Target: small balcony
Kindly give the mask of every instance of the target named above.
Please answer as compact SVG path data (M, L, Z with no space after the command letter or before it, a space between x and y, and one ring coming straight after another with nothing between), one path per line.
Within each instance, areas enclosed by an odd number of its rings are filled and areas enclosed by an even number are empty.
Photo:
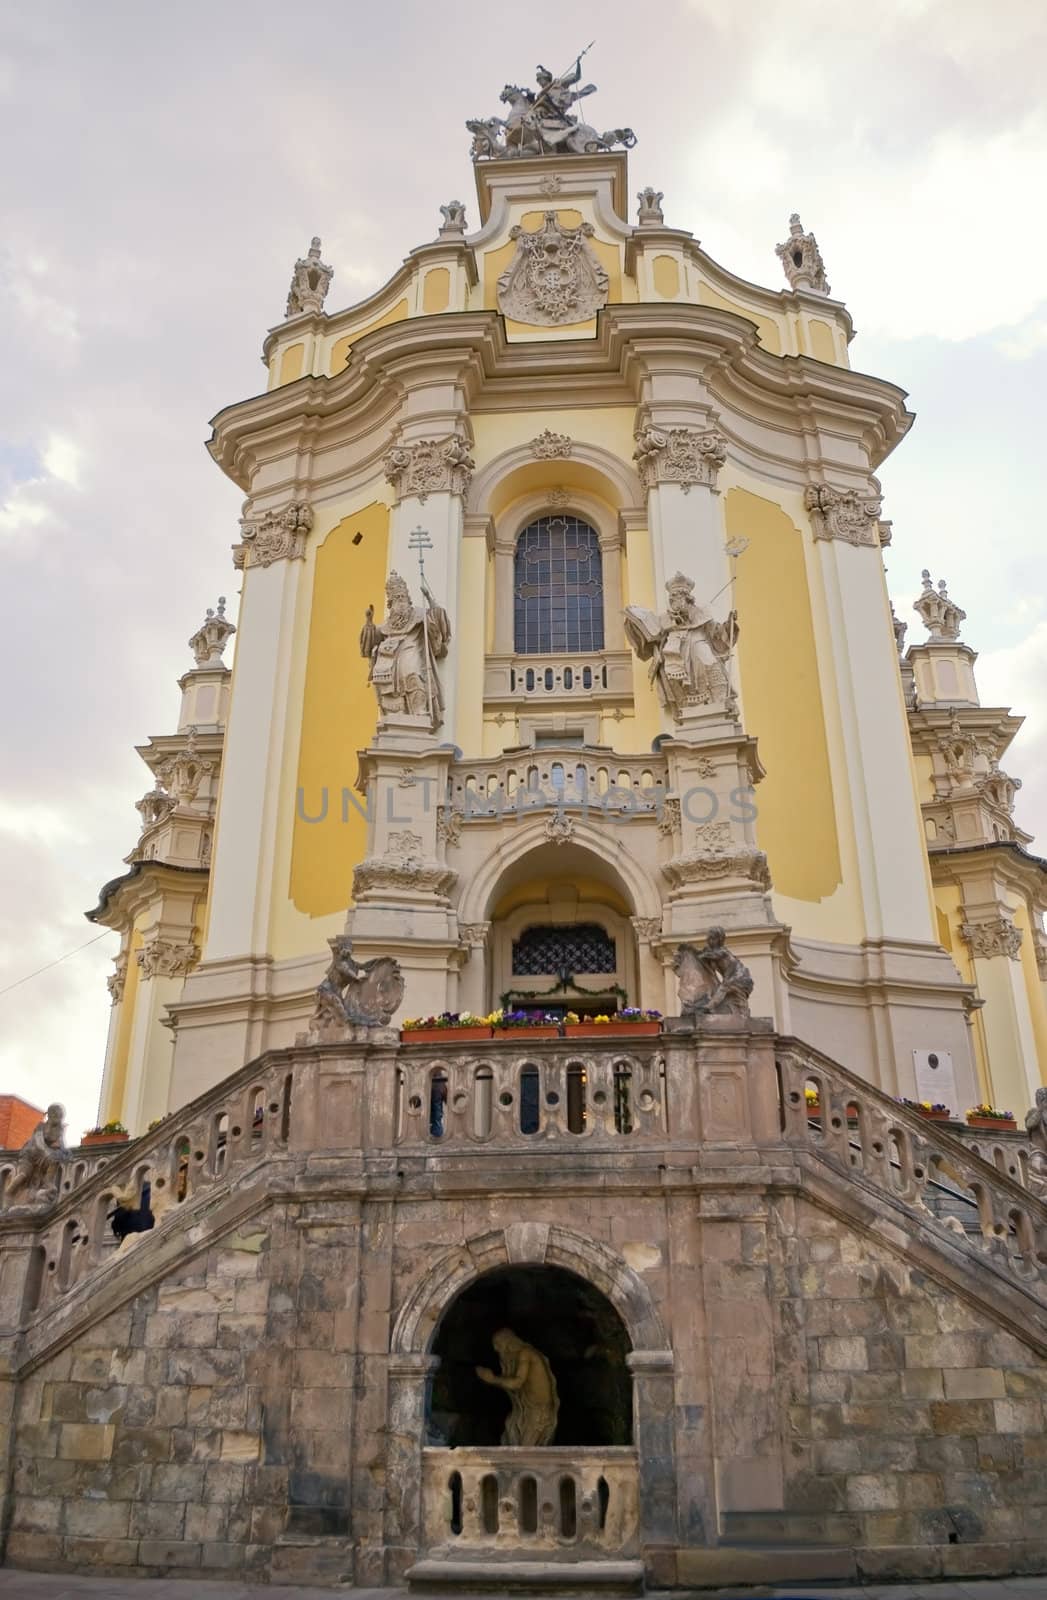
M554 654L488 655L485 669L484 698L487 705L505 707L546 702L606 706L631 706L633 691L632 657L628 651L605 650L593 652L559 652Z
M423 1520L427 1550L446 1558L496 1552L567 1560L607 1558L635 1553L638 1541L639 1480L637 1454L633 1447L551 1447L541 1448L426 1448L423 1453Z

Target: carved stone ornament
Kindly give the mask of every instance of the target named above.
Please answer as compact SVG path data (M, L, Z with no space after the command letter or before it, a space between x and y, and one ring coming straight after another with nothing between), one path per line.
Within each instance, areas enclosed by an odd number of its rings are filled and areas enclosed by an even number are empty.
M142 819L142 833L166 819L175 808L177 802L173 795L167 793L157 782L153 788L134 804Z
M9 1212L37 1212L49 1210L59 1198L61 1171L70 1158L64 1139L65 1113L62 1105L55 1103L48 1106L45 1116L20 1149L15 1170L8 1183L4 1196L4 1209Z
M927 568L921 574L923 587L920 595L914 603L913 608L920 616L932 641L952 642L959 640L960 626L967 615L949 596L945 580L940 580L936 589Z
M453 434L442 439L425 439L408 443L398 443L386 455L384 465L386 477L393 485L398 500L413 496L424 503L430 493L445 492L463 495L467 493L475 466L467 440L459 435Z
M491 925L489 921L483 921L478 923L468 924L459 923L458 927L459 937L462 943L471 949L484 947Z
M208 608L202 625L188 642L197 667L217 666L222 665L222 656L229 639L236 631L235 625L231 624L225 617L226 598L222 596L218 598L217 609Z
M295 265L287 302L285 316L289 319L308 312L321 312L333 275L333 269L321 261L321 239L315 235L311 241L307 256L298 260Z
M637 219L639 227L661 226L664 224L664 216L661 204L663 197L663 192L654 190L651 186L639 191L637 196L639 203Z
M877 548L885 542L883 525L879 522L882 500L878 494L861 495L854 489L842 490L825 484L809 486L805 495L805 505L811 516L814 539L819 540L839 539L855 547L867 546Z
M561 225L555 211L546 211L542 228L530 233L515 225L508 236L517 243L514 258L497 283L498 310L515 321L531 325L554 326L587 321L608 302L609 277L586 241L594 235L593 225L584 221L573 228Z
M747 879L764 891L771 887L770 873L765 853L742 843L732 847L689 851L664 863L661 869L673 888L729 877Z
M647 424L635 433L636 448L633 455L645 490L649 490L664 482L678 484L687 493L693 485L702 485L715 490L718 473L726 459L726 439L717 431L683 427L662 429Z
M635 916L630 919L638 940L646 942L654 941L660 937L662 930L662 917L644 917Z
M546 197L550 198L557 195L562 191L563 185L562 177L558 174L546 174L540 181L538 187L541 194Z
M1015 960L1019 959L1023 934L1010 919L1002 915L993 919L982 922L962 924L961 933L970 946L972 955L976 958L989 959L1002 956Z
M814 234L804 232L798 213L793 213L790 218L790 237L784 242L775 247L791 289L805 289L827 296L831 290L826 277L824 263Z
M380 857L369 857L360 862L354 870L353 883L354 899L368 892L390 890L445 895L457 880L458 874L439 861L424 855L424 842L421 836L412 830L405 829L392 832L389 836L385 854Z
M128 951L124 948L113 959L115 971L107 978L107 986L113 1005L119 1004L123 998L128 967Z
M738 634L736 617L733 610L724 622L715 621L693 600L694 582L679 572L666 584L667 610L657 614L633 605L624 608L624 629L628 643L641 660L650 662L649 675L666 710L678 721L697 705L722 705L729 708L731 693L729 662Z
M723 928L715 927L709 930L704 946L685 944L678 947L673 962L673 970L678 979L682 1016L733 1014L743 1017L749 1017L749 999L754 985L750 971L727 946Z
M135 953L143 981L148 981L158 977L165 978L186 976L199 961L200 951L193 940L177 941L159 937L152 940Z
M460 810L440 805L437 809L436 826L437 837L449 847L456 847L460 845L464 813Z
M258 566L266 568L279 559L304 559L306 537L313 525L313 512L305 502L294 502L281 510L268 510L258 515L249 515L241 518L242 543L233 549L233 564L238 570Z
M182 750L167 758L157 769L157 775L176 803L182 805L190 805L196 798L202 783L214 774L217 765L214 760L201 758L197 753L196 746L197 729L192 725L187 731L187 741Z
M557 810L548 817L545 824L544 835L547 841L559 845L567 844L573 840L575 832L574 820L563 811Z
M464 203L457 200L453 200L439 208L444 220L439 231L441 237L463 237L466 230L466 215Z
M897 650L900 656L904 653L905 645L905 639L908 629L908 625L897 617L892 602L891 607L892 624Z
M564 156L605 152L619 144L632 149L637 139L630 128L616 128L600 132L571 113L574 104L596 91L592 83L576 89L581 77L580 56L570 70L558 77L543 66L536 68L537 92L509 83L503 88L499 101L508 108L504 116L468 119L465 124L472 136L471 156L474 161L548 155Z
M549 490L546 497L551 509L564 509L570 502L570 495L565 488L558 486Z
M679 798L672 797L666 799L663 803L657 825L658 832L664 836L670 836L681 831L681 803Z
M360 963L353 958L351 939L344 934L327 940L333 955L328 970L317 989L312 1028L321 1033L353 1027L375 1028L388 1026L391 1017L403 1002L404 980L398 961L390 957L379 957Z
M546 429L532 440L530 444L531 453L538 460L570 457L573 449L573 441L571 436Z

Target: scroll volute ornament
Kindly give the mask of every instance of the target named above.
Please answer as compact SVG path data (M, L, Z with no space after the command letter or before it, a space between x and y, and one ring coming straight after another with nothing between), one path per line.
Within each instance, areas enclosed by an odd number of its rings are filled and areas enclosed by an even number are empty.
M546 211L542 228L531 233L516 225L508 235L517 245L512 262L497 282L498 309L513 320L531 325L554 326L586 321L608 302L609 278L587 242L595 234L592 224L583 221L575 227L562 226L555 211Z

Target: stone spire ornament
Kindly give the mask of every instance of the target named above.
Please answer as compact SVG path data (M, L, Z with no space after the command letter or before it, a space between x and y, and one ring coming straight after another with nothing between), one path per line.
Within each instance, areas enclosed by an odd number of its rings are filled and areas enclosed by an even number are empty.
M202 625L188 642L189 648L193 651L197 667L217 666L222 664L222 656L229 639L237 630L225 617L226 598L222 596L218 598L217 609L208 608Z
M299 258L295 265L288 297L285 315L288 319L307 313L321 312L333 275L333 269L321 261L321 239L317 236L313 236L306 258Z
M439 237L463 237L466 230L466 216L464 203L458 200L453 200L439 207L444 220L439 230Z
M830 292L830 286L827 280L824 263L815 236L804 232L798 212L790 216L790 238L776 246L776 252L782 263L785 274L792 289L802 289L828 296Z
M945 580L940 580L935 590L928 568L922 571L923 590L912 608L917 611L929 633L931 641L944 642L956 642L959 638L960 625L966 618L966 614L949 596Z

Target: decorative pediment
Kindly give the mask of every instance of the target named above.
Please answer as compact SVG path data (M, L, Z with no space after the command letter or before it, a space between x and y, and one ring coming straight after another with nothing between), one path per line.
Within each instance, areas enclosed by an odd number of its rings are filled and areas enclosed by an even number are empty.
M593 225L584 221L575 227L564 227L553 210L545 212L543 227L531 233L516 225L509 233L517 248L510 266L499 278L497 288L498 307L508 318L533 325L554 326L586 321L608 302L608 276L586 241L594 235Z

